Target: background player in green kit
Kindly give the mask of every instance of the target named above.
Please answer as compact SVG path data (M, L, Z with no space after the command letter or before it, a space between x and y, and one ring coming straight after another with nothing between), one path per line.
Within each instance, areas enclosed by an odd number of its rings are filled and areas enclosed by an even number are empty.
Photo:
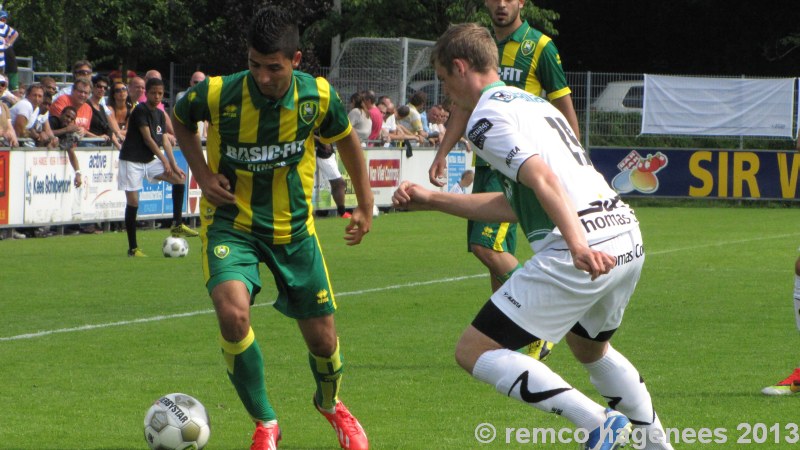
M520 12L525 5L525 0L485 0L485 5L491 17L493 30L499 54L499 77L508 85L517 87L539 96L546 94L547 98L565 117L576 136L580 139L577 118L572 104L571 91L567 83L558 51L550 38L521 19ZM514 254L516 245L516 223L488 223L469 220L467 229L469 250L489 269L493 293L520 266ZM448 130L439 148L429 171L430 182L437 186L443 186L443 177L446 172L447 155L464 133L468 116L454 107L447 125ZM484 161L476 155L475 164L476 168L473 193L490 192L502 192L502 187L495 171ZM525 350L531 357L545 359L553 345L548 342L540 341L531 344Z
M333 426L343 449L368 449L368 440L361 426L338 398L343 364L333 317L336 306L314 224L311 202L315 168L315 130L323 143L336 142L340 156L351 178L358 203L346 228L345 239L349 245L358 245L371 226L373 200L360 143L347 118L347 111L330 83L296 70L301 60L297 22L289 12L270 6L257 12L248 34L248 71L221 77L211 77L190 89L174 108L176 137L202 190L201 209L204 272L207 288L213 301L221 333L221 344L230 380L256 426L251 449L274 449L281 438L275 413L267 397L262 354L250 323L250 306L261 288L258 265L263 261L272 272L279 294L274 308L297 321L309 350L309 361L316 384L313 405ZM195 123L204 120L208 120L207 163L204 159Z

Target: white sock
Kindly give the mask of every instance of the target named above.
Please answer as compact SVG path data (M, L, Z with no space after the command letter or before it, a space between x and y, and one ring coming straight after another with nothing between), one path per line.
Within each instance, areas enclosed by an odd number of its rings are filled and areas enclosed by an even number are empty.
M591 431L605 422L605 408L593 401L571 386L544 364L520 353L506 349L487 351L480 356L474 367L472 375L477 379L494 386L500 393L524 402L543 411L562 415L578 427Z
M794 296L793 294L794 301L794 313L796 320L796 324L799 331L800 329L800 276L796 275L795 274L794 291Z
M640 444L634 448L641 449L673 449L666 441L666 434L653 408L651 398L642 378L633 365L621 354L609 345L607 354L596 362L584 365L590 375L590 380L597 389L599 393L607 399L610 407L626 415L634 426L634 434L631 441Z

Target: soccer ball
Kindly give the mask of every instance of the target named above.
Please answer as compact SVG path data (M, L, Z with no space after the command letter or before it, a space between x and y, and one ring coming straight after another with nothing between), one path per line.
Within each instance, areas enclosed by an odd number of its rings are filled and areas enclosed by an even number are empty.
M162 250L164 257L184 257L188 254L189 248L188 242L184 238L180 237L169 236L163 241Z
M144 436L150 448L154 450L198 450L204 448L209 441L210 433L210 427L209 418L203 405L196 399L191 396L180 393L173 393L164 396L157 400L148 410L144 419Z

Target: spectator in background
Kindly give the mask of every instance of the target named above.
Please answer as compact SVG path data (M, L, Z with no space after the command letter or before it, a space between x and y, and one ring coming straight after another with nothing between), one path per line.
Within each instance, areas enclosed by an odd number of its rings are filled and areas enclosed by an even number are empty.
M57 94L58 90L58 86L56 80L52 77L46 76L41 78L40 78L39 82L42 86L44 90L44 94L48 95L49 93L51 102L53 98Z
M6 76L0 73L0 102L4 103L10 109L19 99L13 93L8 90L8 82Z
M123 139L116 121L108 107L101 104L101 102L109 88L109 80L106 76L96 75L92 80L93 91L88 103L92 110L92 116L90 124L89 131L92 135L104 138L104 144L112 143L116 148L121 148L121 142Z
M124 82L133 78L137 76L136 72L132 70L128 70L124 78L122 69L115 69L107 75L109 79L112 83L120 82Z
M377 101L376 107L378 108L382 115L381 139L385 147L390 146L390 141L389 137L390 131L396 130L395 113L395 108L393 103L388 96L380 96Z
M423 91L417 91L412 96L407 106L409 107L409 113L406 117L398 118L398 125L401 125L414 134L418 136L417 142L422 143L427 136L427 134L423 128L420 111L424 111L424 107L427 101L427 94Z
M206 76L203 72L199 71L195 71L191 76L189 84L190 88L201 82L205 80ZM175 102L179 101L188 91L188 89L178 93L175 98Z
M93 64L87 60L78 60L73 65L72 71L73 79L74 80L81 78L90 79L93 71ZM61 89L54 95L53 100L55 102L62 96L71 94L74 84L74 83Z
M0 48L3 52L0 56L0 66L8 77L9 85L9 90L14 91L19 87L18 78L18 69L16 57L13 45L19 36L18 32L7 24L9 16L7 11L2 10L0 13L0 42L1 40Z
M37 132L36 127L40 115L39 111L44 98L44 88L39 84L33 84L27 88L25 97L14 105L10 110L10 117L16 134L18 138L26 138L31 139L25 145L30 147L39 146L53 148L58 146L58 140L52 133L47 122L44 122L43 129Z
M365 108L369 111L372 126L371 131L368 137L368 146L374 146L376 142L380 141L381 137L381 131L383 124L383 115L376 105L376 98L374 92L370 90L361 92L363 99Z
M434 146L438 146L444 135L446 130L443 123L443 119L442 115L443 109L440 105L433 105L426 113L428 120L428 134L427 139L430 144Z
M111 91L107 101L107 105L111 112L111 120L117 123L117 127L123 140L127 131L127 124L128 118L132 109L127 103L128 93L128 88L123 82L117 81L113 83Z
M72 106L76 111L75 124L82 129L81 137L96 137L89 133L92 117L92 108L87 102L91 93L91 81L87 78L77 78L70 88L70 94L59 96L53 103L50 108L50 112L51 116L60 117L63 109L67 106Z
M126 103L131 112L139 103L139 99L145 92L145 80L139 76L129 79L128 86L127 85L128 93Z
M206 76L202 71L197 71L192 74L190 81L190 89L199 83L205 80ZM207 122L203 121L198 122L198 133L201 138L201 140L205 140L207 136ZM187 90L179 92L176 97L175 102L179 101L188 91L188 88Z
M461 175L459 182L453 185L449 191L450 193L467 194L468 192L468 188L471 186L474 179L474 171L470 170L465 170Z
M37 146L42 147L46 145L50 145L57 147L59 146L59 141L50 127L49 120L49 109L52 103L52 95L46 92L43 97L42 102L40 106L38 115L35 119L32 130L39 134L40 140L36 142ZM49 140L49 144L43 143Z
M18 147L19 143L11 119L10 111L5 102L0 102L0 146Z
M75 171L74 186L77 188L81 186L82 181L79 162L74 150L78 141L82 135L83 129L78 126L75 122L77 115L77 110L72 106L65 106L61 112L60 116L55 116L51 114L49 118L49 125L54 135L59 138L59 147L66 152L71 165Z
M349 119L353 128L356 132L362 145L365 146L371 132L372 126L372 122L370 114L364 103L362 93L356 91L350 98L349 108L351 108L348 114Z
M402 144L405 148L407 158L413 157L413 152L411 144L412 141L418 145L423 138L419 135L412 132L402 124L407 122L411 114L409 105L402 105L395 110L395 129L389 131L389 140L397 143L402 142Z

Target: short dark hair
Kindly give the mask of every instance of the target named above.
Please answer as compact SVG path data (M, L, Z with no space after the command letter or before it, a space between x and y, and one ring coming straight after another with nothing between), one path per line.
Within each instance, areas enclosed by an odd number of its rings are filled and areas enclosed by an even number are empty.
M164 86L164 83L162 79L156 78L150 78L152 79L147 80L145 87L145 92L149 92L150 88L154 86Z
M80 67L87 66L92 70L93 69L93 65L90 61L86 60L78 60L73 64L72 69L73 73L75 73Z
M366 91L362 91L362 96L363 100L367 101L373 104L377 103L376 102L376 97L374 92L370 90L364 90Z
M26 88L25 94L26 98L30 94L33 89L40 89L43 91L43 95L45 92L44 87L42 84L38 83L33 83Z
M427 102L427 95L424 91L420 90L414 93L410 99L409 103L415 107L419 107L423 105Z
M92 84L95 85L99 82L103 81L107 84L105 85L110 85L110 81L109 78L103 75L96 75L92 77Z
M410 114L410 109L407 105L403 105L395 109L397 110L396 111L397 115L399 118L404 118Z
M299 28L293 13L289 10L274 6L267 6L257 12L250 26L247 36L247 45L264 55L280 52L290 59L294 56L295 52L299 50Z

